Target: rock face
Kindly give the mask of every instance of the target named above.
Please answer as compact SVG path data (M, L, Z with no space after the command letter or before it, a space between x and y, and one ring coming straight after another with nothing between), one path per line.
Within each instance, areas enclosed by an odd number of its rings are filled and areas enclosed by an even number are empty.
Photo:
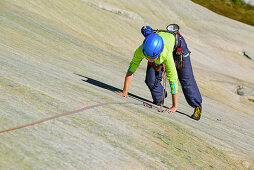
M242 56L239 52L244 49L250 53L254 53L254 28L245 24L220 16L188 0L147 1L121 0L52 0L48 1L40 0L1 0L0 5L0 130L6 129L30 123L64 113L69 114L34 125L0 134L0 169L172 169L240 169L253 168L254 162L254 108L253 103L235 93L233 89L238 84L242 84L247 87L254 87L254 73L253 62ZM203 98L203 112L200 121L195 121L190 118L194 109L189 106L185 100L183 93L179 91L179 100L178 111L173 114L162 113L142 106L142 101L150 101L151 97L149 91L144 82L147 63L143 61L135 74L130 90L129 98L122 98L114 93L122 89L124 78L134 51L144 41L139 29L144 25L149 25L154 28L163 29L170 23L178 23L191 52L191 57L194 73ZM168 108L172 105L170 97L164 102ZM126 104L131 102L136 104Z
M248 52L244 51L243 54L243 55L249 59L254 61L254 55Z
M240 86L237 90L237 94L241 96L254 96L254 89L247 88L241 87Z

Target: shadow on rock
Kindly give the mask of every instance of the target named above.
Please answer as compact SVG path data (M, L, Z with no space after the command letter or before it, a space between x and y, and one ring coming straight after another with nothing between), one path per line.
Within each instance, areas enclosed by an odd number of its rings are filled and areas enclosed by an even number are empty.
M83 78L82 81L83 81L90 84L94 85L101 88L109 90L115 93L120 92L123 90L118 88L117 88L113 86L107 84L91 78L78 74L74 73L74 74ZM147 102L152 104L152 101L148 100L144 98L131 93L128 93L128 96L131 98L141 102ZM178 113L186 116L190 118L192 117L182 112L178 111L175 111ZM166 106L162 106L167 109L168 107Z

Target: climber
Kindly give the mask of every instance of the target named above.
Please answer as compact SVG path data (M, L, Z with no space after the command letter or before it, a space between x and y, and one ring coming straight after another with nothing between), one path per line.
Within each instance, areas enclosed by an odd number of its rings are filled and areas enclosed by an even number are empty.
M199 120L201 116L202 106L202 98L197 85L194 77L190 60L190 52L187 47L187 45L183 37L179 31L179 26L176 24L172 24L167 27L167 30L154 30L149 26L142 26L141 32L145 38L142 44L136 50L133 57L125 77L124 87L122 92L117 94L124 97L128 97L128 91L134 74L143 58L148 59L145 82L149 89L151 93L153 99L153 103L157 105L163 105L164 100L167 96L167 93L161 84L163 71L165 71L167 78L169 82L172 96L172 106L164 111L171 113L176 112L178 105L178 79L180 81L184 95L189 105L195 109L193 115L190 117L196 120Z

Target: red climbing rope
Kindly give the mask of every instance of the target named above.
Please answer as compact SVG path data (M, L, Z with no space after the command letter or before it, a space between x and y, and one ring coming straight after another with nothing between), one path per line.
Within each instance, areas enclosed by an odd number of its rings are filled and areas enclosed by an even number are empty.
M0 133L2 133L6 132L11 131L22 128L33 125L37 124L53 119L64 116L72 114L85 110L101 106L115 104L131 104L138 105L142 105L144 104L129 102L112 102L110 103L105 103L89 106L76 110L60 114L46 118L45 118L41 120L26 124L15 127L9 128L10 129L1 130Z

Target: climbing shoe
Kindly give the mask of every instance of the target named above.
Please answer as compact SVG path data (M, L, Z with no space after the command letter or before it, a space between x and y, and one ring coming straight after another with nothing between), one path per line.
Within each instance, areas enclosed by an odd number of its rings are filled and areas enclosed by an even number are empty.
M202 107L196 107L192 116L190 117L195 120L199 120L201 116Z

